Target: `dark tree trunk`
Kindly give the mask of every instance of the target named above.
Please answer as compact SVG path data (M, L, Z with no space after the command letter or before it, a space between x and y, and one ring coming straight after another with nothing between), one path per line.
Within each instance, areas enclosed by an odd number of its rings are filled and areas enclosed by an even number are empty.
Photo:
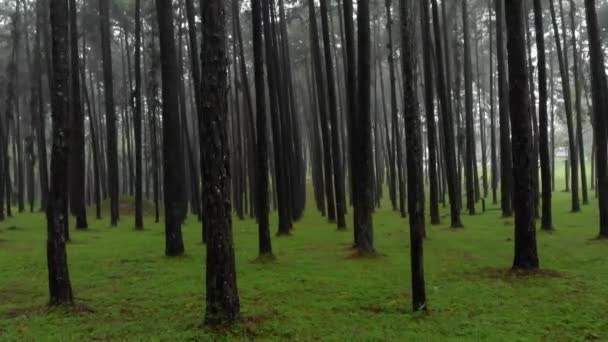
M176 147L180 146L179 94L179 78L178 65L174 32L173 15L171 0L156 0L156 6L158 19L162 82L162 112L163 134L164 189L165 223L165 255L170 256L178 256L184 254L184 246L182 237L181 226L183 217L182 202L182 195L179 190L184 177L183 168L178 165L183 162L182 151Z
M357 17L358 35L358 77L357 116L353 123L355 133L355 143L352 148L355 159L353 171L354 181L357 185L357 195L358 199L355 203L355 226L359 227L356 242L358 250L364 253L374 252L373 235L373 221L372 217L373 207L373 158L371 130L371 115L370 111L371 101L370 83L371 77L371 45L369 0L359 0Z
M606 80L604 58L600 33L596 10L595 0L585 0L585 5L586 19L590 52L591 84L592 102L596 152L597 193L598 198L600 229L599 236L602 238L608 238L608 177L607 150L606 148L608 143L607 128L608 123L605 116L608 109L608 104L606 96L608 90Z
M70 192L71 212L76 218L76 228L83 230L88 228L85 198L85 142L84 113L81 99L80 78L80 65L78 43L77 10L76 5L76 0L70 0L70 18L69 19L70 31L71 85L71 144L69 153L70 161Z
M118 202L119 190L118 167L117 137L116 128L116 117L114 103L112 62L111 43L112 37L110 28L109 11L109 1L103 0L99 0L100 25L101 33L101 44L103 64L105 105L106 114L107 146L107 152L108 183L110 202L111 225L116 226L119 219L119 207Z
M431 52L432 45L430 17L429 10L429 0L421 0L421 18L422 50L423 58L424 80L425 110L426 117L427 135L428 160L429 186L429 195L431 224L435 225L440 224L440 217L438 201L439 194L438 187L439 184L437 166L437 158L438 156L436 144L437 140L437 132L435 120L433 82L433 70Z
M462 0L463 31L464 33L464 65L465 99L465 118L466 140L466 148L465 169L467 208L470 215L475 215L475 189L474 185L475 181L474 171L475 155L475 138L473 112L473 92L472 67L468 21L467 0Z
M415 0L401 0L401 25L403 53L402 58L402 68L404 83L404 118L406 130L407 168L408 210L410 214L409 218L410 224L410 243L412 283L412 303L414 311L422 311L427 309L423 265L423 240L425 228L424 203L424 195L423 150L421 132L421 122L417 97L417 88L416 71L417 67L415 21ZM427 2L422 4L426 6Z
M511 132L509 120L509 85L507 73L507 66L505 46L505 33L504 14L505 0L496 0L496 14L497 60L499 107L500 141L500 163L501 168L500 173L501 205L503 217L510 217L513 213L513 175L512 171L513 165L512 159Z
M211 325L231 323L239 319L240 307L237 287L232 233L230 189L229 153L227 131L227 83L226 67L227 59L224 2L219 0L201 1L202 21L202 43L201 59L203 102L202 102L204 114L201 118L201 147L202 163L206 166L203 173L203 183L204 213L208 221L208 240L206 270L206 308L205 323Z
M506 26L508 31L507 40L509 79L509 98L511 122L513 129L512 143L513 147L513 167L515 223L515 254L512 268L528 270L540 267L537 252L534 207L534 192L532 174L535 170L530 109L530 101L526 60L526 54L523 0L508 0L505 9Z
M451 226L454 228L459 228L463 226L460 217L460 198L456 164L456 160L455 143L453 127L453 120L449 95L448 85L444 72L444 66L442 56L444 56L441 34L439 23L439 16L437 2L436 0L432 0L433 26L434 26L437 64L437 84L439 101L441 106L441 113L443 126L444 144L445 170L447 175L448 191L450 200Z
M139 230L143 229L142 188L142 105L141 90L142 86L141 73L141 0L135 0L135 78L134 103L134 118L135 152L135 228Z
M268 189L269 185L268 172L268 144L267 137L265 133L267 124L266 117L266 98L264 74L264 51L262 31L262 11L261 0L253 0L252 5L252 23L255 83L256 105L256 125L257 129L256 156L256 187L255 191L256 197L256 216L258 221L259 243L259 252L260 256L272 254L272 248L269 227L269 194Z
M329 110L331 126L331 137L332 155L336 211L337 226L340 231L346 229L346 224L344 216L345 212L345 201L344 178L343 166L341 161L340 130L338 122L338 111L336 95L334 70L332 58L328 12L327 7L327 0L321 0L320 4L322 27L322 33L324 45L324 50L326 73L328 90Z
M548 122L547 103L547 89L546 58L542 5L541 0L534 0L534 12L536 35L536 42L538 61L539 112L539 150L541 169L542 198L541 209L542 213L541 220L541 228L544 230L553 230L552 215L552 207L551 170L549 152Z
M52 63L53 77L51 97L52 103L53 135L53 144L51 160L51 186L47 214L47 259L51 305L73 304L73 297L67 262L65 228L67 224L68 190L68 181L69 109L68 91L69 85L69 61L68 54L69 50L68 29L68 0L50 0L50 17L52 33Z

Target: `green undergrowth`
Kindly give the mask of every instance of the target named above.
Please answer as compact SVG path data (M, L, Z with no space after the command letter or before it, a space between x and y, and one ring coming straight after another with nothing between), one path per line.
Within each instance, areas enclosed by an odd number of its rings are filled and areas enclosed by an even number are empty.
M425 314L411 313L408 222L386 205L374 215L376 255L358 256L352 248L352 228L342 233L309 206L304 218L296 224L292 236L273 238L274 257L257 257L257 226L253 220L234 220L235 245L242 318L236 327L211 330L202 327L205 305L204 257L206 248L200 242L200 225L192 215L183 228L187 255L179 258L165 258L163 226L153 222L153 205L146 204L145 231L134 231L133 217L124 214L118 227L110 228L107 213L101 221L94 220L94 210L89 210L90 230L72 232L72 241L68 246L69 268L77 304L68 308L49 308L45 251L46 225L43 214L16 214L0 224L0 341L128 340L161 341L200 340L204 341L227 340L373 341L378 340L411 341L477 340L498 341L551 341L608 340L608 266L608 241L595 240L598 230L597 203L595 199L578 214L569 213L569 193L556 192L554 196L554 233L538 232L538 244L542 270L531 273L510 272L513 249L513 218L501 218L501 212L488 201L488 212L474 216L463 215L464 229L450 230L448 212L442 208L442 225L428 227L425 245L425 272L429 311ZM274 229L278 220L273 216L271 222Z

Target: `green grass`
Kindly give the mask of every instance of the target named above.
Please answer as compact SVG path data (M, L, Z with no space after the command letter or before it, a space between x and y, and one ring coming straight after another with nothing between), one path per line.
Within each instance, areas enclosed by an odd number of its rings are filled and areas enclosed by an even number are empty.
M204 268L204 246L200 244L200 225L192 219L183 228L187 254L183 258L164 257L163 226L146 217L146 230L141 232L134 231L132 217L124 217L119 228L110 228L106 215L102 221L95 221L89 211L92 228L86 232L72 231L73 242L68 247L70 273L77 303L74 308L47 308L48 294L45 250L46 224L42 214L20 214L0 224L0 341L62 340L149 340L156 341L261 339L265 340L404 341L484 340L499 341L551 341L608 340L608 269L606 265L608 242L594 240L598 231L597 205L595 200L579 214L569 214L569 194L556 192L554 196L555 233L538 232L538 242L541 265L545 272L529 276L512 274L509 270L513 248L513 219L502 219L496 207L474 218L463 214L465 229L456 231L448 228L448 217L444 215L442 225L429 227L425 250L426 285L430 311L426 314L411 313L408 222L386 207L375 214L375 243L380 256L375 258L354 258L351 249L352 231L338 232L310 207L302 221L296 224L293 236L272 239L276 261L257 261L257 227L253 221L234 221L238 280L243 320L238 326L230 330L214 331L201 327L205 309Z

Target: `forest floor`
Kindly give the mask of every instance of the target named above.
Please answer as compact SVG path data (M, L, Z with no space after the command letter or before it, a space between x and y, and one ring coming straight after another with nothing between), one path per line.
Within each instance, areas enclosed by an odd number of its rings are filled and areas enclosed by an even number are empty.
M411 313L408 222L386 206L375 214L375 241L378 257L356 258L351 248L352 230L340 233L310 206L305 216L296 226L292 236L272 239L276 261L257 262L257 227L253 220L234 220L235 245L242 318L238 326L229 330L209 330L201 326L205 310L204 247L200 242L200 224L193 218L183 227L187 255L177 258L165 258L163 226L146 217L146 229L141 232L134 231L132 217L123 217L119 228L110 228L108 218L96 222L90 209L90 229L85 232L72 231L72 241L68 246L70 274L77 304L72 308L51 309L47 306L48 296L45 246L46 224L43 214L18 214L0 224L0 341L75 340L79 341L100 340L295 340L370 341L375 340L420 341L469 340L513 341L543 340L550 341L608 340L608 266L608 241L595 241L598 231L597 203L595 199L578 214L569 213L570 194L559 192L554 194L554 218L556 232L538 232L539 254L543 271L532 275L516 274L509 271L513 253L513 219L503 219L496 206L490 206L487 212L473 217L463 214L464 229L450 230L445 208L442 225L429 226L425 249L426 284L429 308L426 314Z

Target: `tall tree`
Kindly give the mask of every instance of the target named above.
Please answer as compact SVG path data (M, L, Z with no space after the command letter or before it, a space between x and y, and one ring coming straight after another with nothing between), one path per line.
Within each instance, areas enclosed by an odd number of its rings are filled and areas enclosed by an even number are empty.
M463 227L460 216L460 189L458 181L456 162L456 157L453 119L449 94L449 83L446 79L443 60L444 53L440 25L439 14L437 0L432 0L433 25L435 37L435 53L437 61L436 65L437 69L437 88L441 111L443 128L445 169L447 177L448 192L450 201L450 208L451 226L455 228Z
M355 203L355 224L358 228L356 242L358 250L365 253L374 252L373 235L373 220L372 216L373 206L373 157L371 127L371 91L370 86L371 82L371 45L370 22L370 11L369 0L358 0L357 18L358 38L358 79L357 116L353 123L356 136L355 145L351 147L354 151L355 161L355 169L352 170L354 179L358 188L357 193L358 199Z
M423 150L421 132L421 122L417 97L417 81L416 76L417 62L415 38L416 39L415 0L401 0L400 10L401 14L401 32L403 52L402 59L402 68L404 83L404 117L406 130L407 168L408 209L410 214L410 242L412 285L412 303L414 311L427 310L423 264L423 241L425 226L424 207L424 193Z
M268 144L267 137L265 133L267 124L266 115L266 98L264 74L264 62L262 26L262 12L261 0L253 0L252 5L252 25L253 41L256 106L256 124L257 128L256 157L256 164L257 169L255 173L256 177L255 189L256 199L256 206L259 234L259 255L272 255L272 250L269 226L269 194L268 189L269 185L268 172Z
M595 0L585 0L585 8L590 57L591 81L592 108L593 112L595 144L597 184L596 186L598 198L600 230L599 235L602 238L608 238L608 172L607 153L608 139L607 135L608 121L605 114L608 110L608 104L606 95L608 90L605 69L604 57L602 47L602 43L596 10L596 5Z
M500 177L501 200L502 215L509 218L513 213L513 182L512 163L511 130L509 120L509 86L507 72L507 66L505 46L505 16L504 12L505 4L505 0L496 0L496 29L498 88L499 104L499 120L500 130L499 134L500 148Z
M506 26L508 31L507 40L509 79L509 96L510 114L512 127L513 165L515 224L515 252L513 264L513 269L536 270L539 266L537 251L534 206L535 189L533 187L533 173L535 169L531 122L529 89L526 52L523 0L510 0L506 2L505 11Z
M47 257L50 297L50 305L72 304L73 296L68 269L67 261L65 229L67 222L68 193L69 123L69 102L68 98L69 80L69 73L68 6L68 0L50 0L50 16L52 35L52 63L53 77L51 97L53 126L52 131L53 142L51 160L51 177L49 199L47 210Z
M549 4L552 20L556 50L561 78L562 90L567 125L569 153L569 159L571 178L571 204L572 212L576 212L580 211L578 177L578 154L576 148L576 138L573 125L571 95L568 56L566 49L562 49L562 40L559 33L557 22L557 18L554 4L554 0L549 0ZM562 20L562 33L565 41L566 33L565 29L564 16L562 15L560 19ZM561 0L559 0L561 15L563 11Z
M240 305L237 287L232 232L230 189L229 151L227 131L227 92L228 88L226 71L227 65L225 14L224 2L220 0L205 0L201 2L202 22L202 40L201 59L202 81L201 88L204 95L203 105L202 130L199 134L204 137L201 147L202 163L206 165L203 174L203 183L204 213L208 221L208 241L206 267L206 307L205 322L211 325L235 322L240 316Z
M176 45L174 31L172 0L156 0L156 5L158 21L160 50L161 55L162 99L163 147L164 174L165 238L165 255L170 256L178 256L184 254L184 246L182 237L181 226L183 217L182 196L179 190L183 177L182 168L177 166L182 161L180 145L179 94L179 87L180 77L178 71Z
M337 227L340 230L346 229L346 224L344 216L345 212L345 200L344 177L343 166L341 160L340 131L338 121L338 112L335 76L331 50L330 31L330 25L327 4L328 0L321 0L320 4L322 28L322 34L324 46L324 51L325 63L328 91L328 100L331 128L331 135L332 157L334 176L334 183L336 210Z
M119 207L118 203L119 189L118 166L117 138L116 127L116 116L114 103L114 99L111 43L112 37L110 28L109 7L110 2L106 0L99 0L100 27L101 33L101 44L103 67L105 104L106 116L106 133L107 153L108 182L110 201L111 226L116 226L119 219Z
M579 54L577 42L575 12L576 10L574 0L570 0L570 12L569 10L570 18L571 46L572 46L573 62L574 87L575 95L576 123L577 121L576 132L577 144L578 148L581 177L581 181L582 201L584 205L588 205L587 177L586 173L585 152L582 123L583 125L582 114L582 95L579 59Z
M134 119L135 159L135 228L139 230L143 229L143 214L142 205L143 199L142 193L143 189L142 176L142 103L141 90L142 86L141 73L141 30L141 0L135 0L135 62L135 87L133 96L134 106Z
M546 59L542 5L541 0L534 0L534 15L536 35L536 44L538 60L538 67L539 109L539 151L541 167L541 179L542 197L541 210L542 214L541 221L541 227L544 231L553 229L552 216L552 208L551 167L549 153L548 120L547 103L547 82Z
M85 143L84 112L81 98L80 75L80 58L78 46L78 38L77 15L76 0L69 0L69 6L70 16L69 21L71 70L70 74L71 78L71 128L70 163L70 192L71 212L76 216L76 229L87 229L88 226L87 222L85 196Z
M424 77L424 88L427 137L428 159L429 187L429 201L430 208L431 224L440 224L439 202L438 204L439 196L439 183L437 167L438 160L437 141L437 131L435 119L433 85L433 70L431 56L432 41L429 8L429 0L420 0L421 22L422 45ZM401 141L397 137L395 141Z
M470 37L468 19L467 0L462 0L462 8L464 40L464 71L465 93L465 123L466 135L465 133L466 145L465 172L466 186L467 208L470 215L475 215L475 202L474 175L475 151L476 147L475 145L473 111L473 91L472 68L470 45Z

